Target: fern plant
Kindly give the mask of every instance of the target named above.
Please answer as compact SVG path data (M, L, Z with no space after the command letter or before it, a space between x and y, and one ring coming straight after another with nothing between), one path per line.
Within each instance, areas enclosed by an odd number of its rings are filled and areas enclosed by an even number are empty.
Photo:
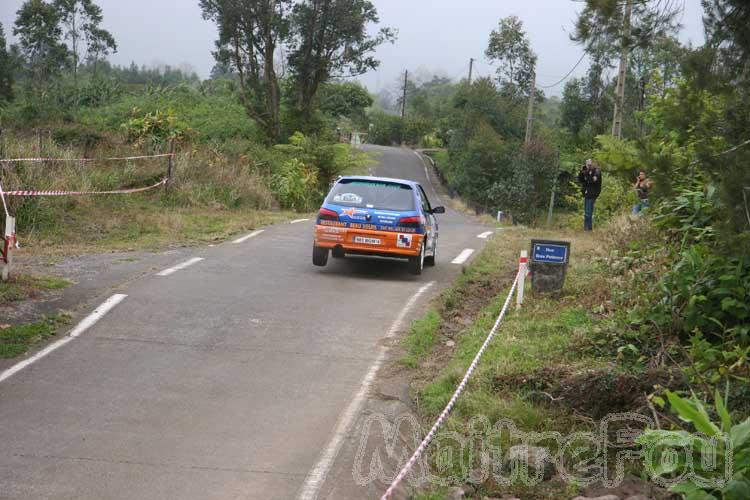
M686 500L741 500L750 498L750 417L735 425L721 394L716 390L714 408L719 420L718 424L713 422L704 404L694 395L689 399L683 398L667 390L667 397L672 408L683 422L696 430L696 435L686 429L672 430L647 430L636 440L644 449L644 465L654 481L672 484L670 491L683 495Z

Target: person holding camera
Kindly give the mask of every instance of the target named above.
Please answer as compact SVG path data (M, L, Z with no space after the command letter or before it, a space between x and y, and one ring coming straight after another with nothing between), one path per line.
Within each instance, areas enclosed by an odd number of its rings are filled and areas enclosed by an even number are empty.
M649 193L653 186L653 182L647 177L645 171L641 170L638 177L636 178L634 186L637 198L637 202L632 211L632 215L637 215L643 210L649 207Z
M595 201L600 196L602 185L602 175L601 170L597 164L589 158L581 169L578 175L578 180L581 184L584 198L584 231L591 231L593 228L593 217Z

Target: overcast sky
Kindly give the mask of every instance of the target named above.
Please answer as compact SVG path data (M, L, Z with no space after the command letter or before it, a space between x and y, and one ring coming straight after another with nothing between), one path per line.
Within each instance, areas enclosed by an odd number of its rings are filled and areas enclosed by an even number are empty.
M492 72L483 55L489 34L500 18L514 14L522 20L539 59L538 76L540 86L552 84L565 75L581 57L583 49L568 39L581 2L570 0L372 0L379 12L382 24L399 30L398 39L394 45L383 46L377 51L382 67L360 79L373 91L393 84L404 69L419 73L435 72L453 78L459 78L468 73L469 58L476 58L475 75L486 75ZM207 77L214 63L211 53L217 32L212 24L203 20L197 0L96 0L103 10L105 28L111 31L118 42L119 52L110 58L116 64L126 65L133 61L139 64L190 64L203 78ZM681 40L698 45L703 43L700 0L685 0ZM0 19L10 40L16 11L24 0L0 0ZM545 91L549 94L560 94L561 86ZM585 73L586 61L573 74Z

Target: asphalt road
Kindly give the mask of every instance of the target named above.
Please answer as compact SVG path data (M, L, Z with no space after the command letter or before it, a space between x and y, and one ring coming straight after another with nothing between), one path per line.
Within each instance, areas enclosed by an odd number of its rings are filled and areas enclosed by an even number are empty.
M450 263L467 247L479 251L484 240L477 238L486 228L449 209L440 219L438 264L418 277L408 275L406 262L357 258L330 261L325 269L311 265L312 221L276 225L239 244L231 242L194 251L192 257L204 259L166 276L150 274L110 292L128 296L78 337L0 383L0 499L262 499L292 499L309 489L309 476L340 429L342 412L348 409L377 358L384 338L398 316L418 290L435 282L418 300L422 303L452 281L462 266ZM366 147L378 155L373 175L408 178L422 182L434 206L443 202L431 185L424 162L412 151L394 148Z

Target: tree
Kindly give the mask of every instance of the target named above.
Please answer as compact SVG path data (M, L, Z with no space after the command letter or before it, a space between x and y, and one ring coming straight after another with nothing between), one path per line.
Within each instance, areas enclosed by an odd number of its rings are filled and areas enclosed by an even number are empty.
M722 48L725 56L730 62L735 74L745 71L744 65L750 56L750 14L750 5L744 0L702 0L705 13L704 19L706 30L710 38L709 42L713 46Z
M88 56L94 61L94 65L96 69L96 61L107 55L112 51L116 53L117 45L111 33L99 27L103 19L102 9L91 0L55 0L55 6L59 12L61 24L66 28L65 36L70 42L74 78L76 89L78 85L78 71L81 60Z
M488 47L484 53L489 59L501 63L497 70L499 83L510 91L511 95L521 92L528 95L536 61L536 56L531 48L530 43L523 29L523 22L517 16L510 16L500 20L498 28L491 32Z
M378 12L370 0L306 0L295 5L291 17L291 32L289 64L296 92L297 108L305 125L310 123L317 93L323 83L335 76L358 76L378 67L379 63L372 54L381 43L395 40L395 34L390 28L381 28L375 36L368 35L369 24L379 23Z
M620 60L613 120L612 134L618 138L621 134L624 111L625 83L630 52L635 48L647 49L651 46L652 41L675 33L678 27L676 17L680 11L674 0L628 0L624 3L620 0L585 0L586 4L577 19L575 31L571 38L575 41L582 43L588 53L602 53L607 54L601 59L612 60L619 51Z
M10 54L7 49L5 34L2 24L0 22L0 103L10 101L13 99L13 84L14 64Z
M286 12L291 0L199 0L204 19L213 21L218 27L219 37L216 43L217 49L214 53L217 62L228 65L237 72L240 86L240 99L248 114L264 130L269 142L276 142L280 135L280 111L281 93L274 63L276 49L287 37L288 27Z
M329 82L322 85L320 91L320 110L324 113L334 117L346 117L356 122L361 125L365 120L365 109L373 104L373 99L367 90L358 83L348 82Z
M27 63L30 83L38 88L50 82L51 78L59 73L66 63L68 58L68 48L61 42L62 32L59 25L60 17L59 13L55 7L41 0L27 0L18 11L13 32L18 38L21 50Z
M589 115L588 104L584 91L584 85L582 81L576 77L566 82L563 92L563 97L561 109L561 125L576 137L583 128Z

